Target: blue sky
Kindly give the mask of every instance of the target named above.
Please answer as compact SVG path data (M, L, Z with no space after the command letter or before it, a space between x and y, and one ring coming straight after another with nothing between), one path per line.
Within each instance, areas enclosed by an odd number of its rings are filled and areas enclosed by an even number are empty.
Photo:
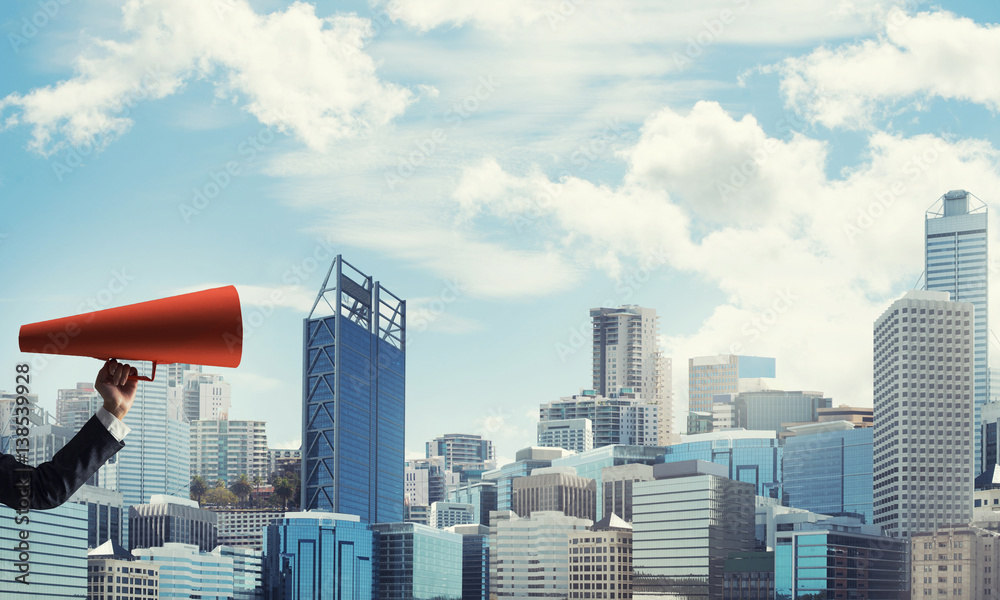
M683 424L688 357L726 352L775 356L781 386L828 392L838 404L871 405L871 323L922 273L922 213L946 190L965 187L993 207L997 189L1000 30L987 2L906 3L823 0L792 6L777 0L721 0L697 3L516 0L496 3L432 0L308 4L232 1L56 2L0 6L0 191L4 216L0 224L0 365L12 389L17 353L17 328L24 323L73 314L92 297L110 307L228 283L240 287L246 316L257 312L239 369L214 369L233 383L233 418L264 419L272 446L296 445L300 436L301 323L335 252L408 301L407 451L421 454L425 440L447 432L478 432L495 439L501 459L532 442L538 405L590 386L589 308L634 302L660 311L663 352L672 358L677 423ZM32 382L44 405L54 408L56 390L94 377L96 360L53 358ZM266 299L276 290L284 301L272 307Z

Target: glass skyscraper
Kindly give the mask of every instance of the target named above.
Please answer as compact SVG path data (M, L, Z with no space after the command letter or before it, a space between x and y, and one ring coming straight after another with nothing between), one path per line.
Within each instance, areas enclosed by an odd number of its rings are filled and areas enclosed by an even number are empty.
M310 314L304 321L303 339L303 409L302 508L358 515L366 523L403 521L404 464L405 302L353 267L338 255L327 274Z
M793 428L797 434L784 440L782 485L785 502L789 506L827 515L847 514L859 517L864 523L873 524L873 428L829 429L837 426L831 422ZM850 425L840 423L844 428Z
M666 447L662 456L657 462L668 463L695 460L701 460L726 466L729 479L754 484L757 495L781 499L781 470L783 446L774 431L748 431L728 430L682 437L683 443Z
M927 291L948 291L952 302L969 302L974 306L973 325L973 356L974 444L975 452L974 475L978 475L984 467L981 454L981 408L987 401L989 390L988 351L989 347L988 304L988 237L987 228L988 218L987 205L978 198L965 190L952 190L937 200L925 214L925 274ZM944 332L939 326L937 334Z
M0 598L87 598L87 586L88 562L87 556L88 522L88 508L77 504L67 503L48 510L31 510L25 515L18 515L16 510L0 505Z
M460 600L463 593L463 536L454 532L441 530L415 523L378 523L370 526L375 534L377 553L377 593L372 597L380 600Z

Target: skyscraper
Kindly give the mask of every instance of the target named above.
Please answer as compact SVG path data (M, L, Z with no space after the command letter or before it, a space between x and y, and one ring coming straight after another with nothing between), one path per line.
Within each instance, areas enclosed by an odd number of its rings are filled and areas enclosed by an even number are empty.
M973 498L973 384L971 371L974 341L972 326L973 304L966 302L950 302L948 292L911 290L889 307L874 323L874 521L888 536L909 538L914 533L934 530L944 525L969 522L972 516Z
M941 197L925 213L925 278L927 290L949 292L951 301L971 303L974 307L972 328L974 343L974 353L972 357L972 378L973 382L975 457L973 477L982 471L980 418L982 407L987 401L989 391L988 350L988 238L987 229L988 217L986 204L965 190L951 190Z
M620 393L635 394L645 400L659 405L659 445L666 445L671 434L675 433L673 419L671 373L671 358L661 356L658 343L659 325L655 309L645 308L634 305L627 305L617 308L595 308L590 311L593 322L593 389L597 395L609 397Z
M445 458L444 468L457 472L466 470L480 471L495 468L495 451L492 440L483 439L481 435L454 433L438 437L426 443L426 457L441 456Z
M312 309L303 324L303 417L302 508L358 515L367 523L403 521L404 460L405 302L345 261L338 255L328 271Z
M767 357L744 356L729 354L697 357L689 359L689 411L711 412L713 408L714 396L724 394L736 394L746 391L760 391L763 387L763 379L775 378L775 359Z

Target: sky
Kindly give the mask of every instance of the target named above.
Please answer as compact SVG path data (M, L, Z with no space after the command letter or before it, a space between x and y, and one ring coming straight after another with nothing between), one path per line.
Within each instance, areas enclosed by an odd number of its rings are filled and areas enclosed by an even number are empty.
M1000 28L991 2L713 0L693 3L640 0L380 0L330 3L223 0L41 1L0 5L0 346L0 390L14 390L16 364L33 364L32 390L54 412L56 391L92 379L101 364L89 358L21 355L16 342L19 325L233 283L240 290L247 335L239 368L205 367L232 383L232 419L266 420L270 447L298 447L301 436L301 326L336 254L408 302L406 455L422 456L425 441L446 433L479 433L494 441L501 464L534 440L539 405L591 387L589 308L637 304L659 311L661 351L671 359L676 425L685 427L688 357L727 353L775 357L780 388L824 391L837 404L872 406L872 322L922 277L924 212L950 189L967 189L990 206L990 248L997 248Z

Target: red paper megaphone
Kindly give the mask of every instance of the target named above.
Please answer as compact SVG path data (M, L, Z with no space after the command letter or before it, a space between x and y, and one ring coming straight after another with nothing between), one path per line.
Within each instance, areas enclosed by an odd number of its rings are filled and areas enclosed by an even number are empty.
M238 292L234 286L227 286L68 317L24 325L20 328L19 345L21 351L50 354L88 356L104 360L114 358L153 361L152 376L137 378L146 381L154 380L156 364L181 363L228 367L236 367L241 363L243 335L242 319Z

